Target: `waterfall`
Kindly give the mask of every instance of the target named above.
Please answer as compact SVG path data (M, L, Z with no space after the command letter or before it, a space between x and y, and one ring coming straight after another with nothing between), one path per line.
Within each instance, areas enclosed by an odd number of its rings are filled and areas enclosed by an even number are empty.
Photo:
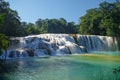
M116 38L114 37L103 36L87 35L81 35L75 34L77 35L61 34L42 34L38 35L31 35L23 37L20 37L10 38L10 44L8 50L6 51L8 60L10 58L16 58L33 57L44 57L52 55L53 56L72 54L79 53L85 53L91 51L113 51L118 50L118 42ZM3 54L0 58L3 58L5 54Z
M83 46L88 50L86 51L114 51L118 50L118 46L117 39L114 37L103 36L89 35L77 35L78 45Z

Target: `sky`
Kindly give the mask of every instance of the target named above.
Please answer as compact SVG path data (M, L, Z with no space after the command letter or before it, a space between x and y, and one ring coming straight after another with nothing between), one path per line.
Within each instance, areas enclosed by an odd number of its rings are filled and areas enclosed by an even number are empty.
M92 8L96 8L99 7L99 4L104 1L110 2L114 2L116 0L5 0L5 1L9 2L10 6L10 8L17 11L21 19L21 21L30 22L34 23L36 21L39 19L46 19L46 18L50 19L57 18L55 19L63 18L67 20L69 22L73 21L74 22L77 24L79 23L79 18L84 15L85 15L86 11L87 10Z

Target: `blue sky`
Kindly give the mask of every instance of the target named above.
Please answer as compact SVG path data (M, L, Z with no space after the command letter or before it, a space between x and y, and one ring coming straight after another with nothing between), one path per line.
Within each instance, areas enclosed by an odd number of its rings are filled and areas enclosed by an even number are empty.
M16 10L19 14L20 18L21 16L21 21L31 22L34 23L37 19L41 18L39 19L44 19L49 18L49 19L53 18L57 18L58 19L62 17L63 18L65 18L68 22L72 21L76 23L79 23L79 18L85 14L87 10L91 8L95 8L99 6L99 2L100 3L104 1L113 2L116 0L5 0L10 3L10 7L14 10Z

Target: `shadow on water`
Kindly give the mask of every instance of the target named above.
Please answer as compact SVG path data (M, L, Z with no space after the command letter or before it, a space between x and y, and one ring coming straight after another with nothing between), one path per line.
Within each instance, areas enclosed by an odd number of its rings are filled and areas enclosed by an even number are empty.
M0 61L0 80L13 80L12 77L11 79L9 75L8 77L9 74L13 75L17 73L18 72L24 71L22 70L27 68L31 70L34 68L36 69L40 67L40 66L44 66L42 65L38 62L34 60L37 60L33 57L28 57L30 58L22 58L18 59L20 58L16 59L10 59L5 61L1 60ZM41 59L49 59L49 57L41 57ZM16 78L15 80L17 80Z
M115 80L120 80L120 66L118 67L113 69L113 73L115 76Z
M9 78L4 75L7 74L8 74L12 72L16 72L15 71L18 65L17 63L13 61L9 62L8 61L4 62L1 60L0 61L0 80L11 80Z

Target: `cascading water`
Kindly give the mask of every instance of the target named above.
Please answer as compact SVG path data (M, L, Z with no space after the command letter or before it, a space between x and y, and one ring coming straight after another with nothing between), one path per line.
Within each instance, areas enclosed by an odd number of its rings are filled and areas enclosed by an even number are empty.
M70 54L79 53L83 53L91 51L103 51L116 50L118 49L117 42L116 38L104 36L87 35L77 35L76 33L76 40L75 37L68 34L41 34L39 35L32 35L24 37L20 37L10 38L10 44L8 50L6 51L7 55L7 58L21 58L30 56L31 57L45 57L51 55L61 55ZM4 57L5 53L5 51L2 56L0 56L1 58Z
M86 51L114 51L118 50L118 46L117 39L114 37L103 36L89 35L77 35L78 45L83 46L88 50Z

